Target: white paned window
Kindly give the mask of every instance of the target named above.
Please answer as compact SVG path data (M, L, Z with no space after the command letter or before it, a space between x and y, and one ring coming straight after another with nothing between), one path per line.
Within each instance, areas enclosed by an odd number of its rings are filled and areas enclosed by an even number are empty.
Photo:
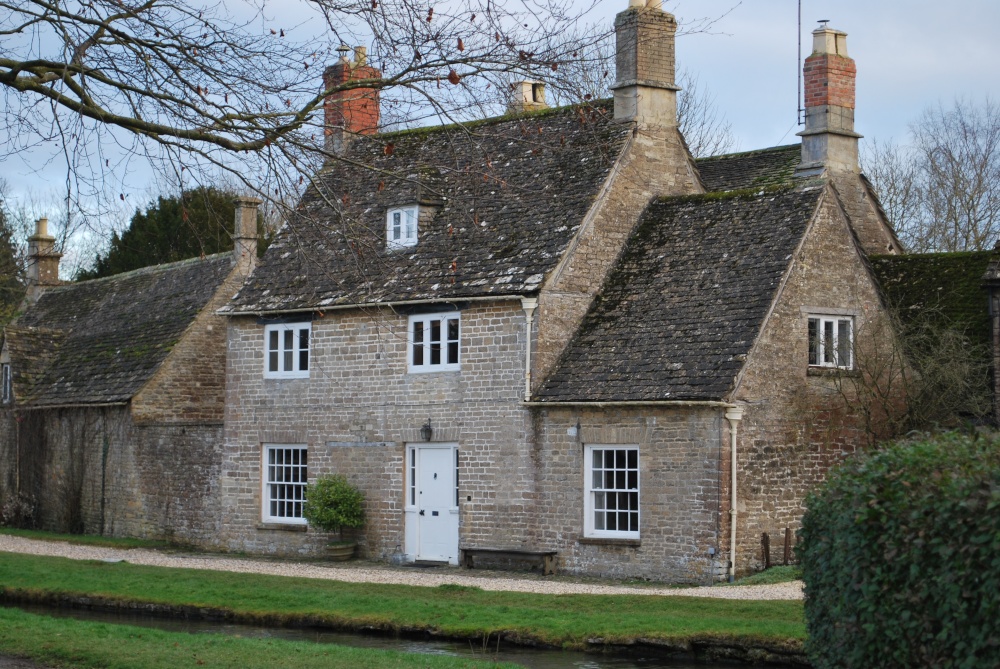
M307 447L303 445L266 445L264 454L263 501L262 517L264 522L299 524L305 524L302 511L307 481Z
M847 369L853 369L853 319L849 317L833 317L815 316L808 319L809 354L809 365L814 366Z
M460 369L460 318L457 311L443 314L425 314L410 316L409 321L408 354L408 368L410 372L456 371Z
M265 363L264 374L265 378L305 378L309 377L311 323L290 323L288 324L274 324L265 326Z
M0 391L0 401L3 404L9 404L13 401L12 386L11 368L10 364L5 363L0 366L0 383L2 383L2 391Z
M389 209L387 213L387 248L391 250L405 247L416 246L418 237L418 206L413 206Z
M599 538L618 538L639 539L639 450L635 447L593 445L585 448L586 471L585 476L585 536Z

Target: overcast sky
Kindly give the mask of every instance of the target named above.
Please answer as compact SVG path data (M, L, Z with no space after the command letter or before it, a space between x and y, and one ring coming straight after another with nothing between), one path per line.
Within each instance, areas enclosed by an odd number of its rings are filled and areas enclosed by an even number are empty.
M905 140L908 125L924 108L941 102L948 106L959 96L980 102L985 96L1000 97L1000 3L995 0L802 0L803 57L811 51L811 34L820 19L829 19L829 26L848 33L848 52L857 64L856 131L870 138ZM732 124L741 151L796 141L797 0L745 0L714 26L713 34L695 34L678 38L677 63L691 69L714 94L718 106ZM693 17L722 15L737 3L725 0L682 0L663 4L682 21ZM606 0L608 14L613 15L626 0Z
M1000 97L1000 40L995 35L1000 22L1000 3L995 0L953 0L945 3L922 0L802 0L803 56L811 51L811 34L819 19L830 19L830 26L848 33L848 49L858 68L856 130L869 138L905 140L907 125L926 107L941 102L949 106L958 96L979 102L986 96ZM797 142L797 4L797 0L677 0L663 4L683 22L702 17L724 16L709 33L683 35L677 42L677 62L697 75L702 86L710 90L722 115L731 123L740 151ZM25 161L31 167L8 160L0 172L15 190L57 188L66 177L56 161L44 168L41 154ZM610 26L616 13L627 7L627 0L602 0L590 18ZM147 189L154 176L144 179L140 170L130 175L128 188ZM141 202L147 195L135 193Z

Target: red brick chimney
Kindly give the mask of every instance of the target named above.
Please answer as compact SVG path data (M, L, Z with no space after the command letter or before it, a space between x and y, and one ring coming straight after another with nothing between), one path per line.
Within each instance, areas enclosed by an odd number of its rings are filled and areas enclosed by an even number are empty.
M379 100L379 90L375 88L356 88L335 92L326 97L324 104L324 121L325 147L328 152L339 153L343 151L351 134L371 135L377 133L380 119ZM346 54L350 49L346 46L342 46L336 50L342 55L336 64L325 69L323 76L324 89L328 90L353 80L376 79L381 77L381 71L367 64L366 48L359 46L354 48L354 61L349 61Z
M854 132L855 87L856 67L854 61L847 55L846 33L829 28L825 26L814 31L813 53L806 59L803 69L805 93L805 130L797 134L802 137L802 159L798 172L818 174L825 170L858 172L858 139L862 136Z

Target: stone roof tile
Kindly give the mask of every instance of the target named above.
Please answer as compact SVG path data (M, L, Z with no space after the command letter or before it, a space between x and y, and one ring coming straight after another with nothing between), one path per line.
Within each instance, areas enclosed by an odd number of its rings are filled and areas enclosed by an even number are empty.
M817 206L823 189L813 187L660 199L649 206L558 365L536 394L537 401L616 401L721 400L726 397L760 329L781 280Z
M794 169L799 165L801 158L801 144L794 144L746 152L722 155L699 159L695 162L707 192L724 191L782 185L794 184Z
M631 125L615 123L610 105L603 103L592 106L568 107L515 117L502 117L463 126L438 127L355 139L344 159L330 162L307 190L294 217L282 228L257 269L227 309L234 312L277 312L327 308L332 306L534 293L565 251L630 137ZM386 215L388 208L419 203L422 208L417 246L386 250Z
M188 327L208 302L232 269L232 253L152 267L110 277L50 288L4 332L10 350L16 403L23 406L49 406L73 404L115 403L129 400L153 374Z

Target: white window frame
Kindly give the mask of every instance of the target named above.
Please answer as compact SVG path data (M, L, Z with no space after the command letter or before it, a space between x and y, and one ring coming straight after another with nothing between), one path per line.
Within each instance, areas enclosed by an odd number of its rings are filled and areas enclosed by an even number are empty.
M261 505L262 521L266 523L304 525L308 522L302 515L302 505L305 500L306 486L308 482L308 447L304 444L265 444L262 455L262 488Z
M459 371L461 367L461 321L459 311L442 313L433 313L410 315L408 324L407 353L408 371L412 373L423 373L447 371ZM435 325L437 329L437 339L434 338Z
M641 515L640 464L640 450L638 445L608 444L592 444L584 447L584 485L585 509L584 536L591 538L626 539L639 539ZM609 452L614 452L615 462L608 468L606 459ZM595 467L595 453L601 453L602 463L600 467ZM620 529L622 519L629 523L626 529ZM624 461L619 463L619 453L623 453ZM620 509L623 500L627 508ZM608 529L611 524L615 525L614 529ZM601 481L596 480L596 475L601 477ZM611 487L607 487L606 483L611 483ZM628 453L635 453L632 458Z
M266 325L264 331L264 378L308 378L312 354L312 345L311 322L297 322L295 323L273 324ZM302 331L306 332L305 346L303 346ZM276 363L276 368L272 368L272 363Z
M386 231L387 249L391 250L415 246L418 241L418 230L419 208L416 204L404 207L397 207L389 209L386 216Z
M11 365L8 363L3 363L0 367L0 392L0 403L6 405L11 404L13 400L12 385L12 376Z
M808 317L807 328L809 367L852 370L854 366L854 318L849 316L819 315L813 314ZM846 346L842 346L845 332L848 339Z

